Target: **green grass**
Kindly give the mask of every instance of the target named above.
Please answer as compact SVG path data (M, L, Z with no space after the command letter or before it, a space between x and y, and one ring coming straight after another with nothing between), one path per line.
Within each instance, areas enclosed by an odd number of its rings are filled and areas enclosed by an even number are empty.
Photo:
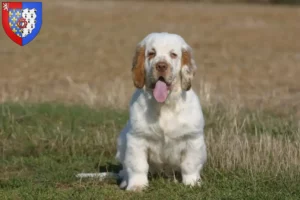
M0 110L0 199L125 199L244 199L300 199L300 171L297 167L299 158L291 158L295 163L287 164L281 163L282 167L277 171L271 167L269 171L254 167L255 163L248 162L249 166L239 162L230 168L217 163L225 159L222 152L215 153L213 144L209 145L209 150L213 158L209 160L203 172L203 186L199 188L189 188L179 184L172 183L162 178L151 179L149 188L141 193L127 192L119 189L115 180L99 181L95 179L79 180L74 175L79 172L97 172L101 170L116 171L120 168L114 158L117 135L126 122L129 114L125 111L119 111L107 109L95 110L82 106L71 106L44 104L34 105L2 104ZM232 127L242 132L249 134L249 139L254 140L264 134L269 134L273 138L287 138L292 141L298 140L299 130L293 120L264 113L252 113L248 111L243 111L236 115L230 114L227 109L215 108L205 109L206 124L206 130L208 134L213 131L216 137L222 136L221 133ZM271 161L271 164L276 165L278 161ZM297 146L299 143L288 142ZM208 137L207 142L214 141Z

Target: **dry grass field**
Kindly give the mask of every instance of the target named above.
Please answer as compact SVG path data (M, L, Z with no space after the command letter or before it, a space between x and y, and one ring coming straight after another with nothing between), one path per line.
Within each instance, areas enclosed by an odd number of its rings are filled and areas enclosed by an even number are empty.
M231 103L250 106L255 108L270 107L276 109L292 108L299 113L300 103L300 83L298 79L300 72L300 43L298 42L300 33L300 7L247 5L229 5L170 2L162 4L158 2L151 2L79 1L57 1L49 0L44 2L43 26L37 38L27 46L21 48L15 44L1 30L0 67L0 102L11 101L63 101L101 106L115 106L126 108L131 93L134 89L130 77L131 61L135 46L146 34L156 31L164 31L177 33L183 36L193 48L198 66L197 76L194 82L195 89L207 102L218 101L227 101Z
M0 100L1 104L0 141L1 152L0 171L0 194L7 199L92 199L96 198L105 199L139 199L146 198L165 199L166 194L170 195L170 199L197 199L201 197L209 199L297 199L300 195L299 185L300 181L300 44L300 7L245 4L214 4L204 3L124 1L43 0L43 26L37 38L23 48L15 44L5 35L4 30L0 31ZM107 162L112 162L115 150L115 138L127 119L127 109L130 96L134 89L131 79L130 68L135 46L147 33L160 31L179 33L192 46L198 68L193 85L194 90L199 94L204 108L206 120L206 136L209 152L209 161L204 172L204 188L193 190L173 184L169 185L160 179L153 182L146 194L133 195L120 192L115 184L76 180L73 174L83 171L95 171ZM72 107L63 107L60 103L68 104ZM77 108L78 104L90 107Z

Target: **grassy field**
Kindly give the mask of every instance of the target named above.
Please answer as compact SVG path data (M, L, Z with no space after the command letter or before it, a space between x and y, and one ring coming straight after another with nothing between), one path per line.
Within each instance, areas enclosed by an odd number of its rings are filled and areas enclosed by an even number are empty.
M83 106L68 106L48 104L31 105L3 104L1 108L0 123L1 159L0 166L0 193L1 199L159 199L215 199L298 199L300 194L299 153L299 130L292 119L285 120L271 114L240 111L234 114L226 109L219 107L209 107L204 110L207 121L206 136L209 152L209 159L203 174L204 185L200 188L191 189L179 184L174 184L161 177L151 180L149 189L142 193L136 194L119 190L115 180L109 180L102 182L98 180L80 180L75 178L75 174L81 172L115 171L120 168L113 158L115 153L115 143L116 135L124 125L128 117L127 112L107 109L93 110Z
M162 4L154 1L145 1L141 2L65 0L43 0L43 27L36 39L25 47L20 47L9 40L4 31L0 31L0 173L0 199L198 199L202 197L206 199L299 199L300 193L300 47L299 39L300 31L300 7L245 4L217 4L175 1ZM77 180L74 175L79 172L116 171L120 168L114 159L116 143L116 137L128 118L128 103L134 88L130 77L131 61L135 46L145 35L155 31L164 31L177 33L183 36L193 49L198 68L193 85L194 90L199 94L204 110L206 121L205 135L208 147L209 159L203 173L204 185L200 188L190 189L162 178L152 178L149 189L142 193L136 194L119 190L115 181Z

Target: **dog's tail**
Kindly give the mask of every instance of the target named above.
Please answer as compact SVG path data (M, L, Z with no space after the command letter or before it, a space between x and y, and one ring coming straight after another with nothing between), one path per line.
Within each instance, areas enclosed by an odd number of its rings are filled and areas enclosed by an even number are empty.
M119 179L120 177L117 173L109 172L101 172L99 173L80 173L75 176L78 178L99 178L100 180L109 179Z

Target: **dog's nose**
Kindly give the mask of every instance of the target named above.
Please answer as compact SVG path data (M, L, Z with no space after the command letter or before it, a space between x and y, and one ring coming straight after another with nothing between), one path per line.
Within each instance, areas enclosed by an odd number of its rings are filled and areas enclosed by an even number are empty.
M166 71L168 67L167 63L163 62L158 62L156 65L156 69L160 72L165 72Z

